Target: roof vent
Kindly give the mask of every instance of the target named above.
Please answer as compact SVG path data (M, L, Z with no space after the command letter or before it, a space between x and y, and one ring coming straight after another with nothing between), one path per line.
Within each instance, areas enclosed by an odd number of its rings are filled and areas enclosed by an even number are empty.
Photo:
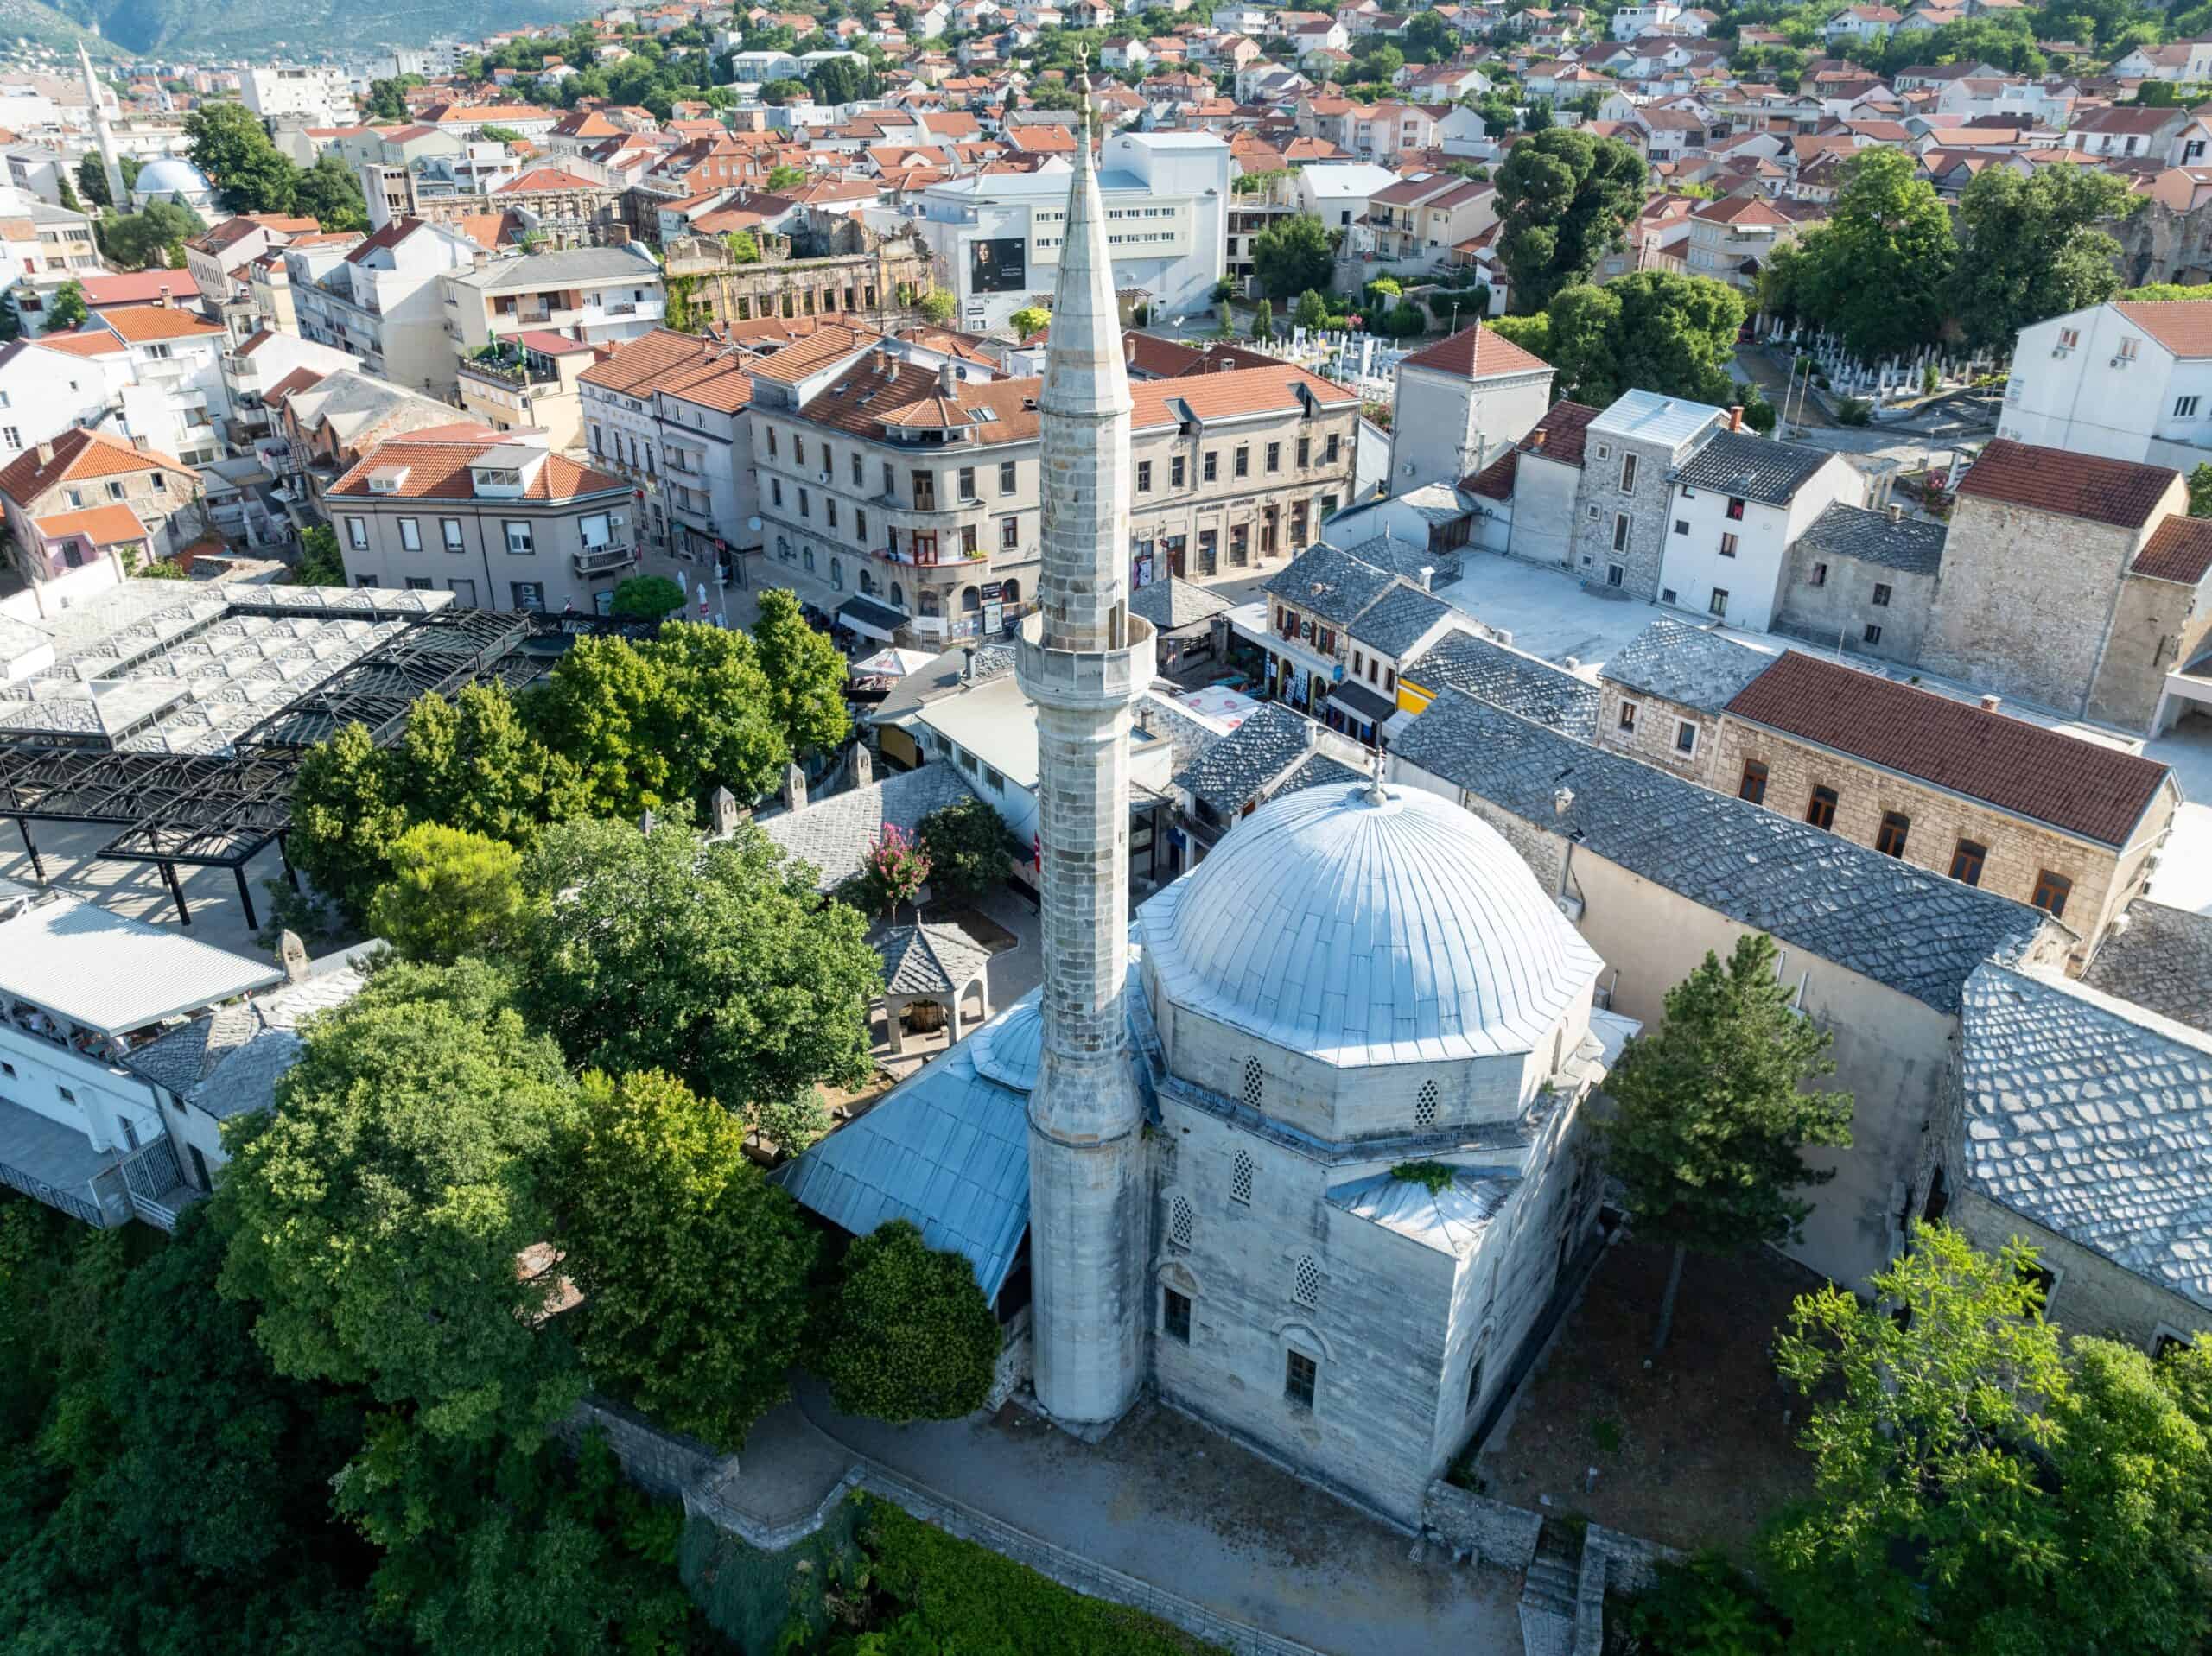
M1980 706L1982 711L1988 713L1998 712L2001 699L1997 694L1983 694L1980 699Z

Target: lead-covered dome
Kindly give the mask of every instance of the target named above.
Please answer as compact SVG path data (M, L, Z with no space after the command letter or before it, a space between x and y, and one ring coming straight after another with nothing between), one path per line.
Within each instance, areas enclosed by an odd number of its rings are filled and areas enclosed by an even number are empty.
M143 167L131 187L133 194L149 197L168 194L192 195L209 192L213 187L204 174L188 161L175 157L162 157Z
M1197 869L1146 903L1138 917L1147 958L1163 996L1177 1006L1339 1066L1432 1062L1529 1053L1548 1039L1603 966L1501 834L1465 809L1417 790L1364 783L1309 789L1278 796L1238 824Z

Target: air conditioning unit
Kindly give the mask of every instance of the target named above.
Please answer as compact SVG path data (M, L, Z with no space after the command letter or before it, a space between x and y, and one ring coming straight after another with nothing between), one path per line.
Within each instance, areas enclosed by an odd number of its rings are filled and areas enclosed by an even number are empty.
M2118 368L2123 365L2127 359L2116 355L2109 359L2108 366L2114 368Z
M2055 346L2050 353L2053 359L2059 359L2066 356L2067 352L2066 346Z

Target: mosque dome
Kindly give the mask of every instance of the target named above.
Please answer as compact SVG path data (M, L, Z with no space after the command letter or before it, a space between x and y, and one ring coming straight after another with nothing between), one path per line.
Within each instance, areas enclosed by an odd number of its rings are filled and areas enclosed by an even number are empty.
M190 197L211 193L213 187L203 174L189 162L177 157L163 157L143 167L131 187L134 195L149 198L174 194Z
M1016 1091L1026 1093L1033 1089L1041 1061L1043 1037L1041 1005L1033 996L1024 1000L1002 1017L985 1024L969 1038L975 1069L988 1078Z
M1560 911L1526 864L1496 829L1457 805L1417 790L1361 782L1281 794L1239 823L1193 872L1148 901L1138 917L1148 966L1164 998L1176 1006L1338 1066L1424 1063L1523 1054L1538 1049L1602 968L1602 962Z

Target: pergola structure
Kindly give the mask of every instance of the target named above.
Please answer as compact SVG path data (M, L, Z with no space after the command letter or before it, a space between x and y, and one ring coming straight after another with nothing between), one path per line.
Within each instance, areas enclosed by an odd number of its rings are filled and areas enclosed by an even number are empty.
M348 723L363 723L380 746L397 737L410 707L423 695L453 695L469 682L498 681L516 688L542 674L561 647L531 648L531 639L545 635L652 630L649 623L456 608L445 593L261 587L185 590L176 608L125 625L0 699L0 816L13 817L38 879L47 879L32 828L41 822L95 822L118 829L96 856L156 865L185 925L192 923L177 868L219 867L232 870L249 928L258 924L245 870L251 859L274 842L295 891L299 882L286 850L294 781L305 752ZM297 694L265 696L266 714L207 751L175 751L207 738L194 689L212 701L232 682L210 637L241 618L346 622L346 637L283 650L278 682L299 684ZM179 688L178 647L192 640L196 655L189 682ZM246 665L257 673L270 644L257 638ZM165 732L162 719L187 710L192 718ZM235 724L235 695L221 704Z

